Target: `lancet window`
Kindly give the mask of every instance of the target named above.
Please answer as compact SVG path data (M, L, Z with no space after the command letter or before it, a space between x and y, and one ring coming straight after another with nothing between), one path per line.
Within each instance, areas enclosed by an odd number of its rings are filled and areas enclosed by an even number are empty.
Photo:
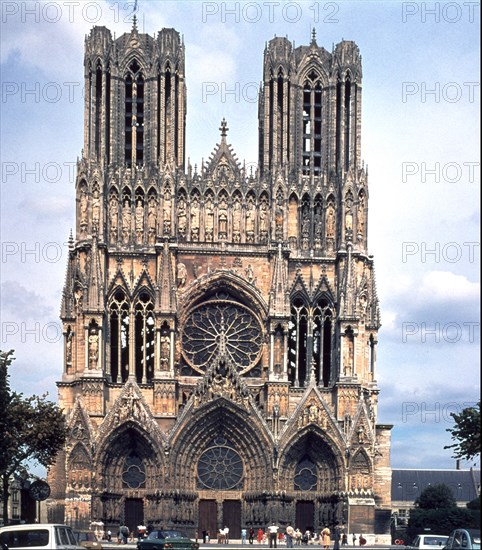
M150 296L146 291L142 291L139 296L135 308L135 372L137 383L147 383L152 381L154 370L154 344L155 338L153 304Z
M328 386L331 382L332 333L333 329L333 309L326 300L322 299L312 305L308 305L301 297L296 297L292 302L289 326L288 351L289 377L291 383L295 386L305 386L308 382L313 368L317 384L321 386Z
M293 302L291 308L291 316L289 324L288 354L289 372L289 380L295 386L303 386L307 378L308 340L308 308L301 298L297 297Z
M135 59L129 65L128 72L125 78L125 162L128 168L134 165L142 165L144 160L144 79L138 63Z
M313 313L313 357L315 368L316 379L318 384L326 387L330 384L331 368L332 332L333 322L333 317L332 310L325 300L321 300L315 307Z
M120 288L114 294L110 302L109 308L110 330L110 370L112 382L117 383L126 381L129 374L129 338L130 330L129 305L125 294Z
M303 141L302 164L302 170L303 174L307 175L312 173L316 175L320 173L321 169L322 122L322 90L318 75L315 71L311 71L304 83L303 88Z

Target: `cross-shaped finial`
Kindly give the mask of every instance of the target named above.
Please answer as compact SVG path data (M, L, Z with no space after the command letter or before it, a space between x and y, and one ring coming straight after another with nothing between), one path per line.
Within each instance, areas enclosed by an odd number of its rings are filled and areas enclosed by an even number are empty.
M223 117L223 119L221 122L221 126L219 129L221 132L221 137L226 137L227 133L227 131L230 129L227 127L227 123L225 119Z

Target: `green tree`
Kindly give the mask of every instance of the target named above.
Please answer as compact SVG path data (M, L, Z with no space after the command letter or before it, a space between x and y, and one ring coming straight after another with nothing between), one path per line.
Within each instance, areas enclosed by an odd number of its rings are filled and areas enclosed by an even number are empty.
M480 495L466 504L467 508L471 510L481 510L481 500Z
M444 535L448 535L455 529L461 526L472 528L480 528L480 510L471 510L464 508L453 507L451 508L427 509L415 508L411 510L408 524L406 540L411 541L418 534L426 532L429 530L434 533Z
M420 495L415 501L415 505L419 508L429 510L453 508L457 506L455 497L450 487L444 484L435 484L437 485L429 486L423 490Z
M460 458L470 460L481 453L480 413L480 401L473 407L468 407L462 410L460 414L452 413L450 416L454 419L455 427L446 429L451 433L451 439L456 442L443 448L445 449L454 449L454 458Z
M56 455L62 448L65 442L67 431L65 420L62 410L55 404L46 400L46 395L26 397L10 389L8 369L12 361L11 355L13 351L6 353L0 351L0 450L0 475L2 484L3 520L6 525L8 518L8 500L9 496L8 487L10 478L15 474L25 470L28 465L39 464L47 468L54 463Z

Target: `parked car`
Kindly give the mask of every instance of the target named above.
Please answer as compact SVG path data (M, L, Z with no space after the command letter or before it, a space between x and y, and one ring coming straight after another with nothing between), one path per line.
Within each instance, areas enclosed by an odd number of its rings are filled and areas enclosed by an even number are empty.
M430 534L421 534L417 535L411 544L406 547L412 549L427 550L435 550L438 548L442 549L448 541L449 536L445 535Z
M78 544L71 528L67 526L59 524L23 524L0 528L0 547L5 549L28 550L86 550Z
M165 548L176 550L196 550L199 548L199 544L188 537L182 532L173 530L152 530L149 534L147 538L138 541L137 546L138 550L162 550Z
M92 531L86 530L81 530L77 531L73 531L78 543L85 548L91 549L102 550L102 545L99 541L96 534Z
M480 530L474 529L455 529L450 535L444 550L452 550L456 549L467 550L480 550L481 539L481 535Z

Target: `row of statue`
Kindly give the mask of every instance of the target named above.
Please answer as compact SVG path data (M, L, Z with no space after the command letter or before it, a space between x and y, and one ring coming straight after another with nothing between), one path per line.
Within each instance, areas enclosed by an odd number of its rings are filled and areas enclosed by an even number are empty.
M155 194L138 195L133 199L129 193L119 197L117 193L111 193L108 202L107 224L110 242L154 244L159 233L170 237L176 231L180 241L203 242L225 241L267 244L271 234L276 240L283 240L286 212L291 210L286 208L282 194L278 194L274 206L270 206L267 196L262 196L257 204L252 196L243 203L237 195L229 205L227 195L221 195L217 203L211 194L204 201L196 194L189 199L182 194L174 206L170 189L163 193L161 209ZM296 223L288 222L288 236L300 238L300 248L309 248L312 241L316 247L320 247L323 240L334 240L336 235L336 210L333 202L328 202L325 208L319 203L312 206L305 203L296 208ZM344 224L345 232L350 238L353 233L354 215L356 218L356 233L359 239L363 237L365 222L365 199L360 195L356 210L351 194L347 194L345 205L345 215ZM89 201L86 185L80 188L80 231L87 234L89 215ZM98 231L101 223L101 199L98 186L93 187L91 202L92 229ZM173 227L173 218L176 222Z

